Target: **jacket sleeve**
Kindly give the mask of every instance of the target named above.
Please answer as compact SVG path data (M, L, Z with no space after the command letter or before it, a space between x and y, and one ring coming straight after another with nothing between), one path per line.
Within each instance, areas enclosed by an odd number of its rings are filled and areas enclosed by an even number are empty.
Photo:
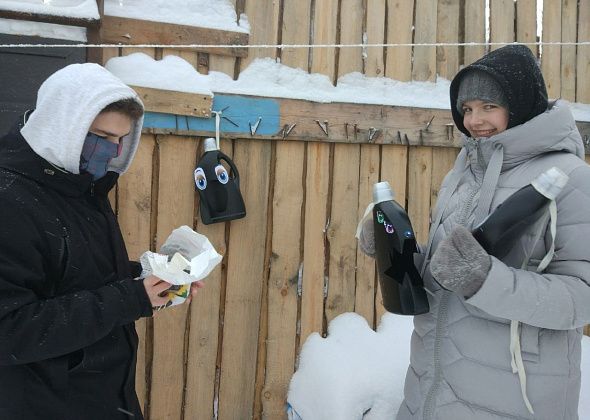
M35 223L25 214L0 202L0 214L2 221L0 232L0 365L25 364L61 356L83 348L103 338L115 327L130 323L143 316L151 316L151 306L142 282L128 278L112 282L94 290L79 291L49 299L42 299L40 291L48 287L51 282L47 275L47 258L42 257L48 247Z
M584 165L572 171L567 185L557 199L557 228L555 240L555 253L551 262L543 273L512 268L493 257L490 271L481 289L465 302L477 307L494 316L519 321L536 327L560 330L579 328L590 322L590 231L590 167ZM550 232L545 241L550 243Z

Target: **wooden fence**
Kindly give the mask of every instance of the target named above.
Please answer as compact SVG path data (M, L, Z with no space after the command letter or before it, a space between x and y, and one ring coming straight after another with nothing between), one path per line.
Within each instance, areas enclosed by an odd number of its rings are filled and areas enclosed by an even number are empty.
M353 231L371 197L371 185L385 179L394 187L397 200L406 205L420 241L427 237L429 212L443 177L452 165L458 149L450 147L331 143L319 138L312 141L279 141L243 139L222 140L221 150L232 157L240 169L242 190L248 213L246 219L206 226L200 221L192 174L202 150L202 137L145 134L130 171L121 178L113 198L131 257L137 258L145 249L157 250L173 228L186 224L205 234L224 257L221 265L206 279L206 285L192 304L171 308L137 324L141 340L138 367L137 387L148 420L283 418L287 386L297 362L298 353L307 336L313 332L325 333L328 322L340 313L354 311L364 316L373 327L383 312L376 282L374 262L358 252ZM237 0L236 9L247 14L251 25L250 44L330 44L382 43L485 42L485 0L432 0ZM335 82L340 75L357 70L369 76L385 76L399 80L434 80L437 74L450 80L462 65L470 63L486 52L483 46L396 47L251 49L247 58L165 49L141 49L157 59L172 53L188 60L201 72L222 71L236 77L255 57L279 57L283 64L327 75ZM543 46L542 66L551 96L590 103L590 45ZM490 0L490 42L536 41L535 0ZM590 0L544 1L544 41L590 41ZM103 50L103 59L139 51L131 48Z

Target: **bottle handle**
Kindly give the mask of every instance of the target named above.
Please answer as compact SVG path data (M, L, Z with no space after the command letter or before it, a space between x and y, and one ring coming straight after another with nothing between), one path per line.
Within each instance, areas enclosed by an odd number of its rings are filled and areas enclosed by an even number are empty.
M230 158L222 152L218 150L219 158L217 158L221 161L225 161L227 163L231 170L231 174L233 175L232 179L235 179L236 184L239 189L239 172L236 166Z

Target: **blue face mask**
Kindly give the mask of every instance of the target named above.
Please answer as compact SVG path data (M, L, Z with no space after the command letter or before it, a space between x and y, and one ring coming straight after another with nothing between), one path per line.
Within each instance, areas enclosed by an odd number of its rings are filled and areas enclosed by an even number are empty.
M109 141L105 138L93 133L89 132L86 137L82 150L80 160L80 172L87 172L93 176L93 180L97 180L101 178L106 174L108 165L111 160L119 155L120 149L120 145Z

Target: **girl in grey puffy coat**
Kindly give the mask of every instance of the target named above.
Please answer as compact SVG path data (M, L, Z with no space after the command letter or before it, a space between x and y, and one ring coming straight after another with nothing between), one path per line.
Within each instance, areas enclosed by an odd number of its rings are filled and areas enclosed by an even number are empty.
M429 295L430 313L414 316L414 330L411 341L411 361L405 380L404 400L397 415L397 420L577 419L581 374L580 367L582 327L590 322L590 169L584 161L584 147L570 110L564 101L548 102L543 78L532 52L524 46L511 45L492 52L459 72L452 82L450 91L452 115L457 126L464 135L464 145L452 169L443 181L423 257L424 283ZM569 181L555 200L556 213L526 234L502 261L488 255L469 231L513 193L554 165L569 175ZM366 224L360 243L361 248L371 254L372 243L370 226Z

